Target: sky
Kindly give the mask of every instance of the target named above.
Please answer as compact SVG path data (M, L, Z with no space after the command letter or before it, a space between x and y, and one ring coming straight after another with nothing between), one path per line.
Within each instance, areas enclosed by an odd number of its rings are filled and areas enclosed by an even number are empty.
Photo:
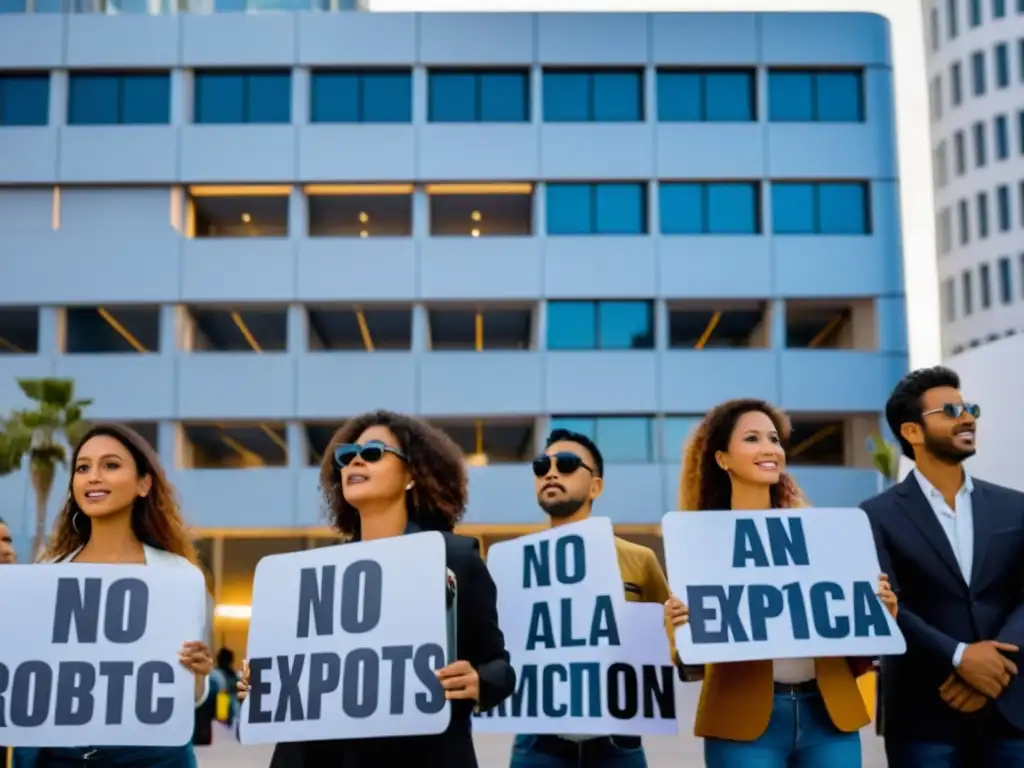
M370 11L705 11L825 11L872 12L886 17L890 21L895 95L898 164L910 365L911 369L939 364L942 360L931 160L931 141L920 141L919 137L930 135L922 8L921 0L718 0L595 0L413 0L368 0Z

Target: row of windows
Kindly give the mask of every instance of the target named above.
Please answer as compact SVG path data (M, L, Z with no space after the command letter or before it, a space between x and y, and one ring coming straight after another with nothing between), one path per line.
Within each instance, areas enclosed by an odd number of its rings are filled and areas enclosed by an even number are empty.
M1011 80L1011 57L1009 43L999 42L993 47L991 81L995 90L1003 90L1009 87ZM987 58L984 50L976 50L970 56L970 89L972 97L982 97L987 93L990 81L987 66ZM964 95L962 62L958 60L951 63L949 73L949 102L952 108L962 104ZM932 79L930 89L931 115L933 121L937 121L942 117L944 109L943 100L942 73L936 73ZM1024 84L1024 37L1017 40L1017 80Z
M993 116L991 123L991 133L985 121L975 121L968 130L958 130L953 133L953 173L958 177L965 176L969 167L984 168L990 161L999 162L1007 160L1014 151L1018 154L1024 156L1024 110L1017 112L1013 127L1009 115L1004 113ZM945 187L949 181L949 162L947 141L943 139L936 147L933 154L933 164L935 176L935 183L938 188ZM1011 134L1015 131L1018 136L1014 143ZM970 143L970 155L968 151L968 143Z
M987 262L978 265L977 270L967 269L960 274L958 299L957 280L952 277L945 279L943 286L943 311L946 322L952 322L959 317L966 318L971 316L977 309L982 311L990 309L997 301L999 305L1011 305L1016 300L1024 300L1024 252L1018 256L1016 270L1011 256L1002 256L998 258L993 269L993 265ZM1015 282L1014 275L1015 271L1018 277Z
M548 300L542 305L547 317L543 339L537 324L539 304L526 302L479 306L445 303L422 306L427 351L536 350L540 345L549 350L760 349L764 348L876 350L874 302L866 299L789 299L779 306L767 299L668 301L660 313L652 300ZM298 329L306 338L296 345L295 319L286 305L194 305L174 307L174 347L188 353L410 351L413 347L414 306L394 303L353 307L345 304L303 304ZM74 355L113 354L157 354L170 343L161 329L169 322L161 306L70 307L62 311L63 334L53 352ZM42 345L40 312L36 308L0 307L0 354L40 355ZM782 313L777 339L773 332L772 311ZM664 342L656 343L656 327L663 321Z
M962 21L971 29L979 28L983 23L987 11L990 21L996 21L1007 17L1007 5L1014 0L936 0L930 11L929 20L930 43L932 51L937 51L941 48L942 32L942 21L940 9L944 2L945 30L947 39L954 40L959 36ZM1017 13L1024 14L1024 0L1015 0Z
M67 123L73 125L124 124L168 124L171 119L171 89L169 72L70 72L68 83ZM413 118L412 74L409 70L315 71L311 74L309 119L313 123L411 123ZM542 76L542 110L544 122L638 122L646 119L643 69L544 70ZM530 70L499 70L432 70L428 72L428 121L442 123L489 122L531 122ZM662 122L749 122L757 120L756 69L671 70L656 71L656 115ZM279 124L292 122L292 77L289 71L258 70L254 71L196 71L194 77L193 121L202 124ZM768 120L776 122L862 122L865 118L862 70L768 70L767 79ZM0 125L46 125L49 121L49 74L10 74L0 76Z
M989 237L993 232L1008 233L1013 227L1013 193L1011 185L998 185L991 194L987 191L978 191L973 198L962 198L956 202L956 245L967 246L972 239L983 240ZM951 208L945 208L938 214L937 237L940 254L949 254L953 248L953 213ZM1019 226L1024 229L1024 180L1018 184L1017 206L1018 210Z

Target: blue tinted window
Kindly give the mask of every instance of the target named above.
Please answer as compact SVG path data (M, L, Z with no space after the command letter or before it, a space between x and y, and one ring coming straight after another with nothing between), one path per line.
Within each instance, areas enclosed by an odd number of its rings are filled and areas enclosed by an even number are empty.
M596 436L595 441L601 450L605 463L625 463L648 462L652 460L652 440L651 419L647 417L598 417L596 421Z
M1000 232L1006 232L1010 230L1011 226L1011 208L1009 187L1005 185L1001 185L997 187L997 209L998 227Z
M170 76L165 73L143 74L128 74L72 73L69 78L68 113L68 125L157 124L168 124L170 120Z
M641 71L545 71L543 75L543 98L544 120L548 122L637 122L643 120L643 84Z
M966 245L970 239L969 214L967 200L961 199L957 203L958 215L958 226L959 244Z
M978 228L978 237L982 239L988 237L989 233L989 210L987 193L982 192L977 194L976 199L977 218Z
M653 326L653 311L650 301L549 301L547 305L548 350L626 349L652 349L654 341Z
M556 429L563 429L581 434L586 436L597 442L596 418L581 416L555 416L551 418L550 427L552 431Z
M1009 257L1001 257L998 262L1000 302L1004 304L1011 304L1013 294L1012 287L1012 279L1011 262Z
M971 63L972 85L973 95L978 96L983 95L986 91L985 65L984 52L978 51L971 55Z
M991 272L989 264L985 263L980 265L979 270L979 275L980 301L982 309L988 309L991 305Z
M958 106L962 101L962 90L961 73L962 71L960 62L954 62L951 67L950 81L951 97L951 105Z
M760 230L757 185L753 183L738 182L700 184L696 183L661 183L659 189L659 214L662 234L757 234Z
M29 75L12 75L0 76L0 126L47 126L49 111L49 85L50 79L48 74L33 74Z
M987 162L986 139L985 124L981 122L976 122L972 127L974 150L974 158L976 167L981 167L985 166Z
M1005 0L992 0L992 14L993 18L1003 18L1006 14L1006 7Z
M702 416L695 415L691 416L668 416L663 420L661 439L661 457L664 462L677 462L681 460L685 443L702 420Z
M237 124L242 123L277 124L291 122L291 77L289 72L264 71L250 73L228 72L196 72L195 80L194 122L199 123Z
M549 184L546 189L547 231L548 235L619 234L643 234L647 229L646 186L642 184L628 183L605 183L601 184Z
M749 122L755 119L754 77L752 71L741 70L725 71L667 71L658 72L657 86L658 120L666 122Z
M773 231L777 234L813 234L836 235L866 234L870 231L869 220L869 210L866 185L852 182L806 183L774 182L772 186L772 203Z
M316 123L409 123L412 119L412 75L407 71L382 72L314 72L311 79L310 121Z
M969 23L971 27L976 27L980 25L982 21L981 0L969 0Z
M598 345L600 349L653 349L653 311L651 303L646 301L607 301L598 303Z
M994 130L996 150L996 156L998 160L1003 160L1008 158L1009 154L1009 132L1008 121L1006 115L997 115L994 121Z
M957 0L946 0L947 11L946 15L947 19L947 35L950 40L955 39L958 34Z
M796 71L774 70L768 73L769 120L777 122L860 122L865 120L863 102L863 80L861 71Z
M1008 87L1010 78L1010 69L1008 49L1006 43L1000 43L995 48L995 57L996 87L1000 89Z
M529 97L528 76L526 72L511 71L507 72L436 72L429 74L429 100L428 113L430 122L529 122Z
M962 299L963 315L968 316L972 314L973 310L973 284L971 272L965 270L962 274Z
M966 159L964 135L962 131L957 131L954 135L954 149L955 171L958 176L963 175L966 168Z

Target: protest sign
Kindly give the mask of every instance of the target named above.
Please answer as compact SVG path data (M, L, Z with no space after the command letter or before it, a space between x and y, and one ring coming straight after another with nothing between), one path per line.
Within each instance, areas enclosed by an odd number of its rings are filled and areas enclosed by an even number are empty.
M680 657L689 664L806 657L900 655L907 649L899 627L877 597L879 566L870 525L862 509L797 509L758 511L669 512L661 521L670 589L690 608L690 622L676 631L676 644Z
M0 614L3 626L0 636L0 744L29 747L94 746L180 746L190 741L194 727L194 675L181 665L177 656L184 642L203 639L206 590L199 569L127 565L61 564L0 567Z
M517 676L516 690L510 699L474 719L474 731L485 733L632 735L676 733L674 679L661 604L626 603L610 520L593 518L491 546L487 563L498 589L500 622Z
M446 549L442 534L431 532L265 557L256 566L248 647L251 690L241 713L240 740L245 744L434 734L443 732L449 724L450 710L434 671L446 665Z

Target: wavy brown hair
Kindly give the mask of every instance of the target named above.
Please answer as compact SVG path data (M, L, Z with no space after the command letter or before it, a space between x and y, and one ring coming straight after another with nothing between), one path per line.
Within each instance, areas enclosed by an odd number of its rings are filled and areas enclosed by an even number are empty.
M355 417L344 424L334 435L324 454L320 472L320 487L332 526L346 538L358 538L360 534L360 518L357 510L345 500L340 481L340 468L333 456L338 445L354 443L365 430L374 426L386 427L393 433L406 457L414 487L405 493L408 517L427 530L452 531L464 514L468 497L468 480L462 451L445 432L417 418L384 410L379 410Z
M791 435L791 428L788 418L779 410L765 401L756 399L734 399L722 403L708 412L690 436L685 447L682 463L678 501L680 510L726 510L731 508L731 480L714 458L717 451L726 451L737 422L742 415L754 411L763 413L769 417L780 437L783 447L787 449ZM790 475L783 473L778 483L769 489L772 508L791 508L807 505L805 497Z
M134 461L138 477L150 476L152 487L145 497L136 497L131 514L131 527L136 538L144 544L182 557L200 568L196 551L182 517L174 488L168 480L158 457L147 441L131 428L118 424L97 424L88 430L74 449L66 503L56 519L44 559L56 561L68 557L87 543L91 533L91 521L78 506L74 498L73 484L78 457L82 447L93 437L106 436L115 439L128 451Z

